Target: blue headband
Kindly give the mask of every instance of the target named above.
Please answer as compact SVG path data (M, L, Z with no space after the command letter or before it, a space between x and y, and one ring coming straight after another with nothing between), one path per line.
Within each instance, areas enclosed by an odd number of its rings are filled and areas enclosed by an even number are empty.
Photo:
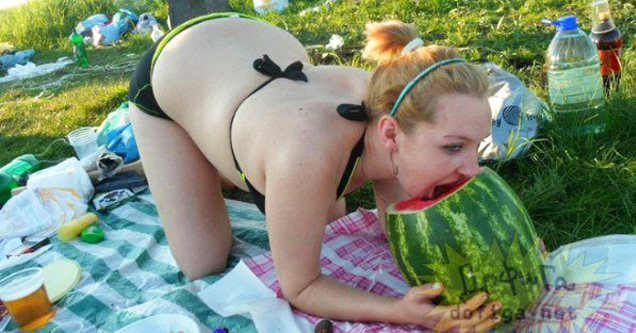
M465 62L466 60L462 58L453 58L449 59L446 59L438 62L430 66L425 69L406 85L396 100L392 109L389 116L394 116L402 101L407 94L415 85L418 81L433 71L445 65L453 63L461 62Z

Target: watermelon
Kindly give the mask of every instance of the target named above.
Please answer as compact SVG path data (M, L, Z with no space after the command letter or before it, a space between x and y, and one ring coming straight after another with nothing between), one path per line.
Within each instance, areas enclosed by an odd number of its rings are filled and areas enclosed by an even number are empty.
M525 317L525 312L541 294L544 284L542 271L543 259L539 239L527 211L512 189L491 169L484 167L477 176L448 188L434 199L414 199L389 205L386 212L387 235L393 256L406 281L412 286L433 282L441 282L444 286L443 293L435 301L439 304L457 304L465 301L481 291L487 291L490 301L501 301L502 307L498 312L505 318L520 319Z

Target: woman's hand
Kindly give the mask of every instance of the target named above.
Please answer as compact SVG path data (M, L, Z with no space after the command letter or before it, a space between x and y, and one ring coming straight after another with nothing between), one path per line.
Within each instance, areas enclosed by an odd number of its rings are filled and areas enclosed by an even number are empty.
M493 313L502 306L499 302L493 302L486 304L487 294L482 292L474 296L464 303L453 305L434 305L432 299L441 294L443 286L439 283L431 283L420 286L411 288L405 296L397 302L398 310L402 317L400 321L415 324L438 331L449 332L489 332L494 324L500 320L500 316Z

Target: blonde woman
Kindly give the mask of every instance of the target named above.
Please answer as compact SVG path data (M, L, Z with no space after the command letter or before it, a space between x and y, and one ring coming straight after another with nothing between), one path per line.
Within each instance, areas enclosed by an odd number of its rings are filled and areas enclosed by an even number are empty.
M289 33L260 21L236 15L215 14L195 19L171 31L145 55L131 81L132 121L143 164L171 250L182 271L191 279L225 271L232 243L231 230L220 186L222 177L252 194L254 201L265 214L274 263L285 298L298 309L317 316L339 320L416 324L439 330L488 330L496 322L495 303L487 303L483 292L459 306L483 313L465 320L452 320L449 306L435 306L430 300L441 293L443 286L434 284L412 288L402 299L392 299L353 288L321 276L319 257L326 223L344 215L344 197L366 182L373 184L382 229L386 204L411 197L435 197L451 184L478 173L477 146L489 133L490 119L486 78L472 65L463 60L449 47L423 46L413 26L397 21L368 24L366 33L369 40L363 56L379 64L373 73L341 66L313 66L303 46Z

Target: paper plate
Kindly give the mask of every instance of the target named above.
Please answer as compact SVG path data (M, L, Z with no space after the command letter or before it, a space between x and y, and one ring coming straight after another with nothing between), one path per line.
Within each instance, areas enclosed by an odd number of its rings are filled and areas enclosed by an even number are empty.
M194 320L184 315L176 314L159 314L140 320L128 325L117 331L114 333L140 333L151 332L180 333L201 333L200 328Z
M43 267L42 273L45 287L50 301L53 303L58 301L77 285L81 278L81 269L78 263L72 260L59 260Z

